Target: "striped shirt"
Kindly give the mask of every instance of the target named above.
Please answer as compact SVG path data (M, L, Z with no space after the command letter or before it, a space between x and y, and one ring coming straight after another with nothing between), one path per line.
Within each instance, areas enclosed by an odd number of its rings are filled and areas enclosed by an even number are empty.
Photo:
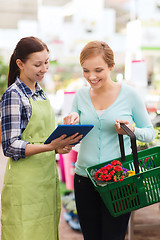
M41 100L46 100L47 98L44 92L38 83L36 83L36 90L35 92L31 90L17 77L15 82L6 90L1 99L0 103L1 121L2 141L2 145L3 151L5 156L10 157L16 161L21 158L25 158L25 149L28 142L21 140L21 134L25 129L30 119L32 112L32 108L29 99L31 96L34 101Z

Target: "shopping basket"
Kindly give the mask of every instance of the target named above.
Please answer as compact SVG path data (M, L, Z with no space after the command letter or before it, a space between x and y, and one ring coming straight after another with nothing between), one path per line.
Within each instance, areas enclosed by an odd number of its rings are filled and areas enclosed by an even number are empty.
M106 162L89 167L86 170L89 177L94 185L95 188L99 193L103 201L110 212L112 216L116 217L131 211L135 210L160 202L160 147L155 147L144 150L137 152L136 139L135 134L125 125L121 123L121 126L126 132L129 136L131 141L132 154L125 156L123 139L123 135L119 135L119 140L121 152L121 157L113 160L119 160L123 165L123 167L135 172L136 174L132 176L126 177L123 181L119 182L108 183L106 186L97 186L91 175L92 169L97 170L106 165L112 161Z

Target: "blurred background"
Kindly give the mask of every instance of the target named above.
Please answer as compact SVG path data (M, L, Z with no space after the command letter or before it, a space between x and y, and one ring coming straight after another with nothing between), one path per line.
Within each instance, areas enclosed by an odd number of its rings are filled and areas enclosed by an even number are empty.
M115 67L111 76L114 81L124 82L131 85L136 88L142 96L156 132L156 138L152 143L148 144L137 142L139 150L160 144L160 69L159 65L160 61L160 0L0 0L0 98L7 87L7 83L8 65L10 57L17 43L22 37L31 36L36 36L45 42L48 46L50 50L50 68L41 85L47 93L55 112L56 120L56 124L62 123L63 116L70 112L72 101L77 90L87 84L83 76L79 61L80 52L86 43L93 40L101 40L107 42L114 52L115 58ZM62 156L57 156L61 184L62 202L65 207L64 214L71 213L72 217L76 217L76 212L73 191L74 165L77 155L78 147L63 158ZM67 239L71 240L71 237L65 238L64 229L64 225L61 223L60 239ZM0 185L2 187L5 164L2 170ZM70 225L74 229L80 231L79 225ZM73 239L82 239L82 235L75 235ZM146 219L150 214L144 216L142 212L138 215ZM140 233L136 240L144 239L141 233ZM155 213L158 216L156 222L159 218L159 206ZM77 217L70 224L78 223ZM72 194L66 197L67 191ZM128 239L133 240L133 234ZM64 215L66 222L68 216ZM65 208L69 203L69 209ZM153 239L151 234L151 238L147 237L146 239ZM153 222L152 218L149 223ZM159 234L158 237L154 239L159 239Z
M66 114L69 109L63 111L68 105L67 101L71 102L72 96L65 95L66 98L64 102L64 92L73 92L86 84L82 76L81 68L79 62L79 55L82 48L88 41L95 40L102 40L107 42L114 52L116 65L112 74L113 81L126 81L136 87L143 96L148 110L155 124L159 121L157 116L159 105L160 71L159 65L160 57L160 0L78 0L0 0L0 97L7 87L7 82L8 62L17 42L23 37L28 36L36 36L43 40L48 46L50 50L50 69L43 82L42 86L49 95L51 102L57 116ZM66 106L62 105L67 102Z
M82 72L79 62L79 55L82 48L88 41L95 40L102 40L107 42L114 52L116 65L112 75L113 81L126 81L136 87L144 98L148 110L156 125L159 120L156 119L159 107L160 70L159 66L160 56L160 0L60 0L0 0L0 96L2 95L7 86L7 80L8 64L10 56L17 42L23 37L32 35L40 38L47 44L50 50L50 69L44 80L41 84L49 96L57 116L64 114L69 110L63 106L64 100L64 91L74 92L79 88L86 84L82 76ZM71 95L68 95L71 100Z
M156 138L153 143L147 144L138 142L139 149L147 148L154 145L159 145L160 131L160 69L159 65L160 59L160 0L0 0L0 98L7 87L7 79L9 59L17 43L22 37L31 36L35 36L41 39L48 45L50 52L50 68L44 79L40 84L47 93L55 112L56 120L56 124L62 124L64 116L70 112L73 99L76 91L87 83L83 76L79 61L80 52L86 43L93 40L101 40L107 42L114 52L115 60L115 67L111 74L114 81L124 82L131 85L137 89L143 98L156 132Z

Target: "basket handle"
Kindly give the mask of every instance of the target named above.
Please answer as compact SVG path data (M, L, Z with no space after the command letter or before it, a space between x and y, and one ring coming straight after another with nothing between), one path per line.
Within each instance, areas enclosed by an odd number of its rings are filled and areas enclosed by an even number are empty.
M121 128L125 131L130 138L132 151L133 157L133 159L135 171L136 174L139 173L139 167L138 156L137 152L136 137L134 133L123 123L120 123ZM123 135L119 134L118 133L120 147L121 153L121 157L122 161L125 161L125 153L124 146Z

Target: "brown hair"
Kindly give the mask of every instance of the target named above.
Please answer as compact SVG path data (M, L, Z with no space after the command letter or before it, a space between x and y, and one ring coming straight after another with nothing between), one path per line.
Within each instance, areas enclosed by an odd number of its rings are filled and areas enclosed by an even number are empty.
M101 41L92 41L85 45L80 54L80 64L82 65L86 59L99 55L103 55L102 56L104 60L108 65L108 67L111 67L115 65L113 52L111 48L105 42Z
M26 37L21 39L17 44L15 49L14 50L12 55L11 56L9 65L8 82L8 86L15 82L16 77L20 75L20 71L16 63L16 60L19 59L24 63L25 63L27 59L28 59L30 54L37 52L43 51L45 48L49 53L49 50L46 44L39 39L31 36L32 37Z

